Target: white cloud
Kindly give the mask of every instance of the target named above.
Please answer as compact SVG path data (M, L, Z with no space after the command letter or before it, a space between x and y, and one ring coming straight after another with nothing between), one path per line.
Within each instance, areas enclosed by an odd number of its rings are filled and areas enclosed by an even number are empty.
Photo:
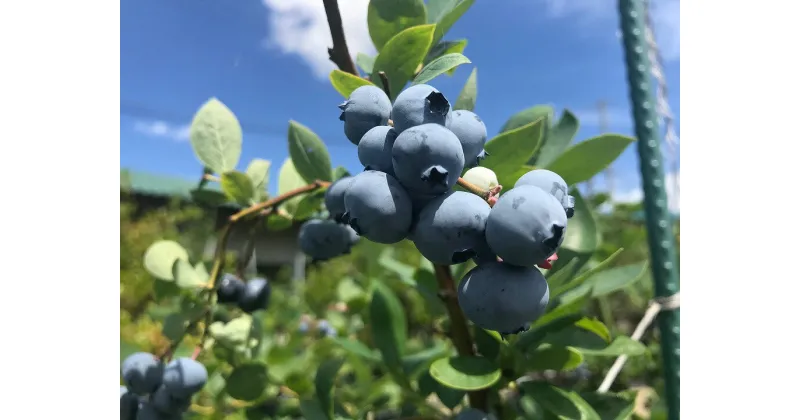
M598 30L598 25L613 24L614 32L619 37L618 25L617 0L540 0L545 6L548 16L555 19L576 20L579 25L586 27L594 33ZM680 0L651 0L651 16L657 41L662 54L663 59L668 61L679 59L680 55Z
M185 141L189 139L190 125L175 125L159 120L153 120L151 121L137 121L134 125L134 129L139 132L149 136L167 138L177 141Z
M286 54L296 55L305 61L317 78L326 79L335 66L329 59L327 49L333 45L322 1L318 0L261 0L268 9L269 33L265 41L266 47L276 49ZM338 2L349 51L354 58L358 52L372 54L376 52L367 28L367 7L370 0L348 0Z
M665 184L668 197L668 206L670 211L675 212L680 212L680 195L679 191L680 181L680 172L675 173L667 173L665 176ZM642 201L643 197L643 193L640 187L636 187L626 191L616 192L613 195L613 201L621 203L637 203Z

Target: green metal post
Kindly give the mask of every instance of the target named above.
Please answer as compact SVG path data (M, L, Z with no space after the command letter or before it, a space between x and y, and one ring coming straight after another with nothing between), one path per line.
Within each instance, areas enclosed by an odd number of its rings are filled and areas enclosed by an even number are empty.
M648 239L656 297L666 297L676 294L679 290L674 234L666 196L660 132L650 73L649 47L645 39L646 21L646 0L618 0L622 38L624 46L630 97L634 120L642 182ZM675 420L680 419L680 309L662 311L657 319L660 330L668 419Z

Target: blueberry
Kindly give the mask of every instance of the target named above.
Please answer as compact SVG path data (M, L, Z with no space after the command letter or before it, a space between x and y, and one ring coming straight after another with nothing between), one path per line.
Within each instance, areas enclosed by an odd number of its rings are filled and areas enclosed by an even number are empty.
M138 397L134 394L128 391L127 387L123 386L120 386L120 404L121 420L134 420L136 417L136 413L138 408L139 402Z
M175 415L159 412L156 408L151 402L141 401L139 405L136 418L138 420L180 420L183 416L179 414Z
M341 255L349 251L351 245L351 235L346 226L342 225L330 220L323 220L313 219L304 223L301 227L299 233L299 244L301 251L315 260L327 260Z
M390 244L399 242L405 238L410 230L411 226L412 213L411 200L402 185L392 176L379 171L364 171L355 176L353 182L345 195L345 205L347 212L344 219L355 231L359 235L377 243Z
M563 241L567 226L567 219L565 211L553 196L541 189L533 186L523 185L512 189L500 196L489 215L486 227L486 239L492 250L506 263L521 266L533 266L544 261L554 254Z
M373 128L364 135L358 145L358 156L359 160L366 170L374 170L394 175L392 163L392 149L398 133L392 128L387 126L379 126Z
M357 244L360 239L360 237L354 229L348 225L344 225L348 235L348 239L351 247Z
M514 188L524 185L535 186L542 189L555 197L561 204L567 214L568 218L571 218L574 212L574 198L568 194L568 186L563 178L554 172L544 169L535 169L520 177L515 184Z
M519 267L499 262L489 262L470 270L462 279L458 287L458 301L466 317L481 328L497 331L502 334L514 334L524 330L527 323L535 321L544 313L549 302L549 289L545 278L536 267Z
M151 396L149 401L157 411L164 414L179 415L188 410L191 404L191 396L185 397L187 396L178 397L169 392L165 386L162 386Z
M461 143L465 159L465 167L471 167L478 165L486 155L484 149L487 138L487 130L482 120L473 112L466 110L456 110L451 113L451 117L447 119L446 127L454 133Z
M392 109L392 105L390 100L383 90L373 85L366 85L358 88L353 91L346 101L339 106L341 111L340 120L344 122L344 131L346 136L353 144L358 145L362 137L371 129L377 126L388 124L389 117Z
M341 221L341 215L345 212L344 201L344 194L352 181L352 177L347 176L339 179L331 184L326 191L324 197L324 203L331 217L336 221Z
M391 116L393 121L395 130L400 133L410 128L424 124L429 123L444 125L450 110L450 103L443 94L431 86L424 84L420 84L409 87L398 95L392 108Z
M450 192L431 201L421 211L417 222L411 235L411 239L421 254L435 264L447 265L462 263L477 256L479 248L485 251L488 247L484 234L487 219L490 213L491 208L485 201L478 196L467 192Z
M160 386L164 369L163 364L152 354L144 352L137 352L129 356L123 361L121 371L123 379L129 391L139 395L146 395L152 393Z
M183 357L176 359L167 364L164 370L163 381L164 390L176 398L189 398L194 394L198 392L204 387L208 380L208 373L205 367L200 363L192 359Z
M233 274L225 274L220 281L220 283L217 289L217 299L219 303L236 303L244 289L245 285L243 281Z
M439 124L425 124L408 129L399 135L392 150L393 166L397 178L412 196L439 195L449 191L456 183L464 167L464 155L458 138L449 130Z
M268 305L271 292L271 288L267 279L263 278L254 278L246 282L244 291L241 296L238 303L240 309L246 313L252 313L258 310L266 309Z

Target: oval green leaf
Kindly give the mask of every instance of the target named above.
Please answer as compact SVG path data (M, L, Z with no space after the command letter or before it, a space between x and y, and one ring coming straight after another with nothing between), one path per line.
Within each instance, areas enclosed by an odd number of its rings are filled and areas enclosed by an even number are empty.
M329 419L333 419L334 412L333 389L336 377L343 364L343 360L332 359L324 361L317 370L315 378L315 390L320 407Z
M566 234L561 246L563 248L581 254L586 254L593 253L596 249L599 243L599 235L594 215L592 211L585 201L578 189L573 187L569 190L575 201L574 216L569 221Z
M338 180L344 177L349 176L351 175L347 169L341 166L339 166L334 169L333 174L333 181Z
M442 41L432 47L423 61L423 65L427 65L433 60L447 54L454 53L463 53L468 43L466 39L454 41ZM455 72L455 67L445 73L449 76L452 76Z
M408 377L415 377L420 374L421 371L427 371L431 363L436 360L447 355L450 351L448 346L441 342L437 342L431 347L420 351L411 355L406 356L402 358L403 370Z
M530 395L548 412L560 419L567 420L602 420L595 410L575 392L568 391L543 382L527 382L521 385L526 395Z
M144 255L144 267L149 273L160 280L169 281L174 281L173 268L175 261L180 260L188 261L189 257L187 252L181 245L174 241L168 240L160 240L150 245Z
M368 30L373 43L378 51L382 51L385 45L396 35L406 29L415 26L425 24L427 20L427 10L423 0L370 0L367 12L367 20Z
M374 351L359 341L349 339L340 337L332 337L331 340L340 346L346 351L361 358L365 359L371 362L380 362L381 360L380 356Z
M186 331L186 328L188 321L184 315L180 313L172 313L166 316L162 324L162 335L170 341L172 342L176 342L182 339Z
M238 120L231 110L216 98L210 98L196 113L191 123L190 132L191 145L196 156L206 167L219 174L235 169L240 158L242 145L242 131Z
M279 172L278 187L278 195L283 194L293 190L304 186L308 184L298 172L294 165L292 158L290 157L285 160ZM297 196L286 201L279 207L286 210L290 215L293 214L298 204L303 198L302 196Z
M460 65L471 63L471 61L465 56L459 53L450 53L437 58L424 67L414 79L413 83L416 84L426 83L438 76L455 68Z
M550 278L548 278L548 282L551 286L551 296L559 296L566 291L574 288L582 284L594 274L603 270L607 267L621 254L624 249L620 248L607 258L601 262L576 276L575 276L569 281L562 284L562 282L552 282ZM564 271L568 269L569 267L564 267Z
M236 366L226 380L226 390L229 396L235 399L245 401L252 401L259 398L269 384L267 366L260 362L250 361Z
M375 60L375 57L370 56L363 53L358 53L356 57L356 63L366 75L370 75L372 73Z
M371 81L355 75L342 71L338 69L334 69L329 76L330 81L335 90L345 98L349 97L352 92L361 86L370 85L374 85Z
M320 210L324 202L324 198L325 190L319 190L303 195L303 199L299 201L293 218L300 220L304 220L312 216L312 215Z
M289 154L296 169L300 175L307 183L311 183L317 180L327 181L331 181L332 174L332 170L329 153L321 139L311 130L307 127L295 121L290 121L288 138L289 144Z
M565 109L562 114L558 122L551 127L548 131L545 139L538 153L530 163L531 164L540 167L545 167L551 163L563 153L567 149L577 133L580 126L577 117L570 111Z
M600 349L591 349L579 348L577 349L586 355L601 356L614 357L622 355L631 356L639 356L644 354L647 352L647 348L641 343L626 336L617 336L607 347Z
M495 172L501 185L511 188L513 184L511 179L519 170L534 154L538 148L544 133L545 125L545 119L540 120L527 124L513 130L503 132L486 143L485 148L488 156L481 162L481 166L491 169Z
M220 184L225 195L230 199L238 204L245 206L250 205L254 195L254 187L250 177L243 173L236 171L230 171L222 174L220 178Z
M599 414L602 419L607 420L627 420L632 418L635 406L635 399L626 399L621 396L608 393L602 394L594 392L581 393L581 397Z
M567 347L561 347L544 344L529 354L528 360L524 368L536 371L552 370L561 371L568 371L577 368L583 361L583 356L578 350Z
M399 33L389 40L376 58L371 79L376 82L379 72L384 71L389 81L391 99L395 99L405 85L413 76L427 54L432 42L435 25L421 25L408 28Z
M598 297L607 295L616 291L624 289L639 281L648 273L649 263L647 260L639 263L616 267L593 274L580 285L566 292L559 296L559 300L563 303L571 302L590 291L592 297Z
M266 221L267 229L271 231L279 231L287 229L291 227L293 222L292 218L286 215L281 214L277 213L273 213L268 216Z
M392 368L399 368L402 364L402 356L407 337L407 329L405 313L401 303L392 291L382 284L375 282L371 301L369 309L371 334L374 342L381 353L385 364Z
M228 202L228 199L226 195L220 191L204 189L195 189L190 191L191 199L196 203L201 205L212 206L219 206Z
M206 285L206 281L198 275L198 273L192 265L187 260L179 259L175 261L173 268L173 277L177 286L183 289L194 289L203 287Z
M434 36L434 42L438 42L473 4L475 0L431 0L428 2L429 22L437 24Z
M474 68L461 91L453 107L454 110L465 110L474 111L476 105L477 91L477 68Z
M549 127L553 117L554 111L551 105L537 105L519 112L510 117L502 127L500 131L502 133L513 130L541 119L545 117L545 127Z
M496 383L501 377L501 372L499 367L493 362L485 357L471 356L458 356L455 357L439 359L432 364L429 370L430 375L438 382L450 388L467 391L480 390L490 387Z
M622 153L636 139L618 134L604 134L576 144L567 149L546 168L559 174L570 185L588 180L604 170L615 160L619 157Z
M252 183L254 190L263 190L267 187L269 179L269 170L271 166L271 161L257 158L251 161L245 172L250 179Z
M528 331L519 335L517 340L513 345L522 351L535 348L544 338L547 334L565 329L573 326L582 316L578 314L570 314L552 319L535 326Z

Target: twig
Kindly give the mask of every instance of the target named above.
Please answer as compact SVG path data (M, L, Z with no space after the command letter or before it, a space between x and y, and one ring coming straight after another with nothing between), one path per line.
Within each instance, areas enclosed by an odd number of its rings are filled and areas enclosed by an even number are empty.
M382 84L383 89L386 94L390 99L391 97L391 92L388 78L385 72L383 71L379 71L378 74Z
M264 202L256 204L233 215L229 219L230 223L235 223L244 218L267 209L278 205L298 195L312 191L321 188L329 186L329 182L317 180L313 183L296 189L268 200Z
M459 355L466 356L475 356L474 344L467 325L467 321L458 303L455 281L449 266L439 265L434 266L439 289L439 296L443 300L450 319L451 331L450 337ZM470 406L488 413L488 395L485 389L478 391L473 391L469 393Z
M322 0L324 5L326 16L328 22L333 44L332 48L328 48L329 59L341 70L352 74L358 76L358 72L349 52L344 33L342 21L337 0Z

